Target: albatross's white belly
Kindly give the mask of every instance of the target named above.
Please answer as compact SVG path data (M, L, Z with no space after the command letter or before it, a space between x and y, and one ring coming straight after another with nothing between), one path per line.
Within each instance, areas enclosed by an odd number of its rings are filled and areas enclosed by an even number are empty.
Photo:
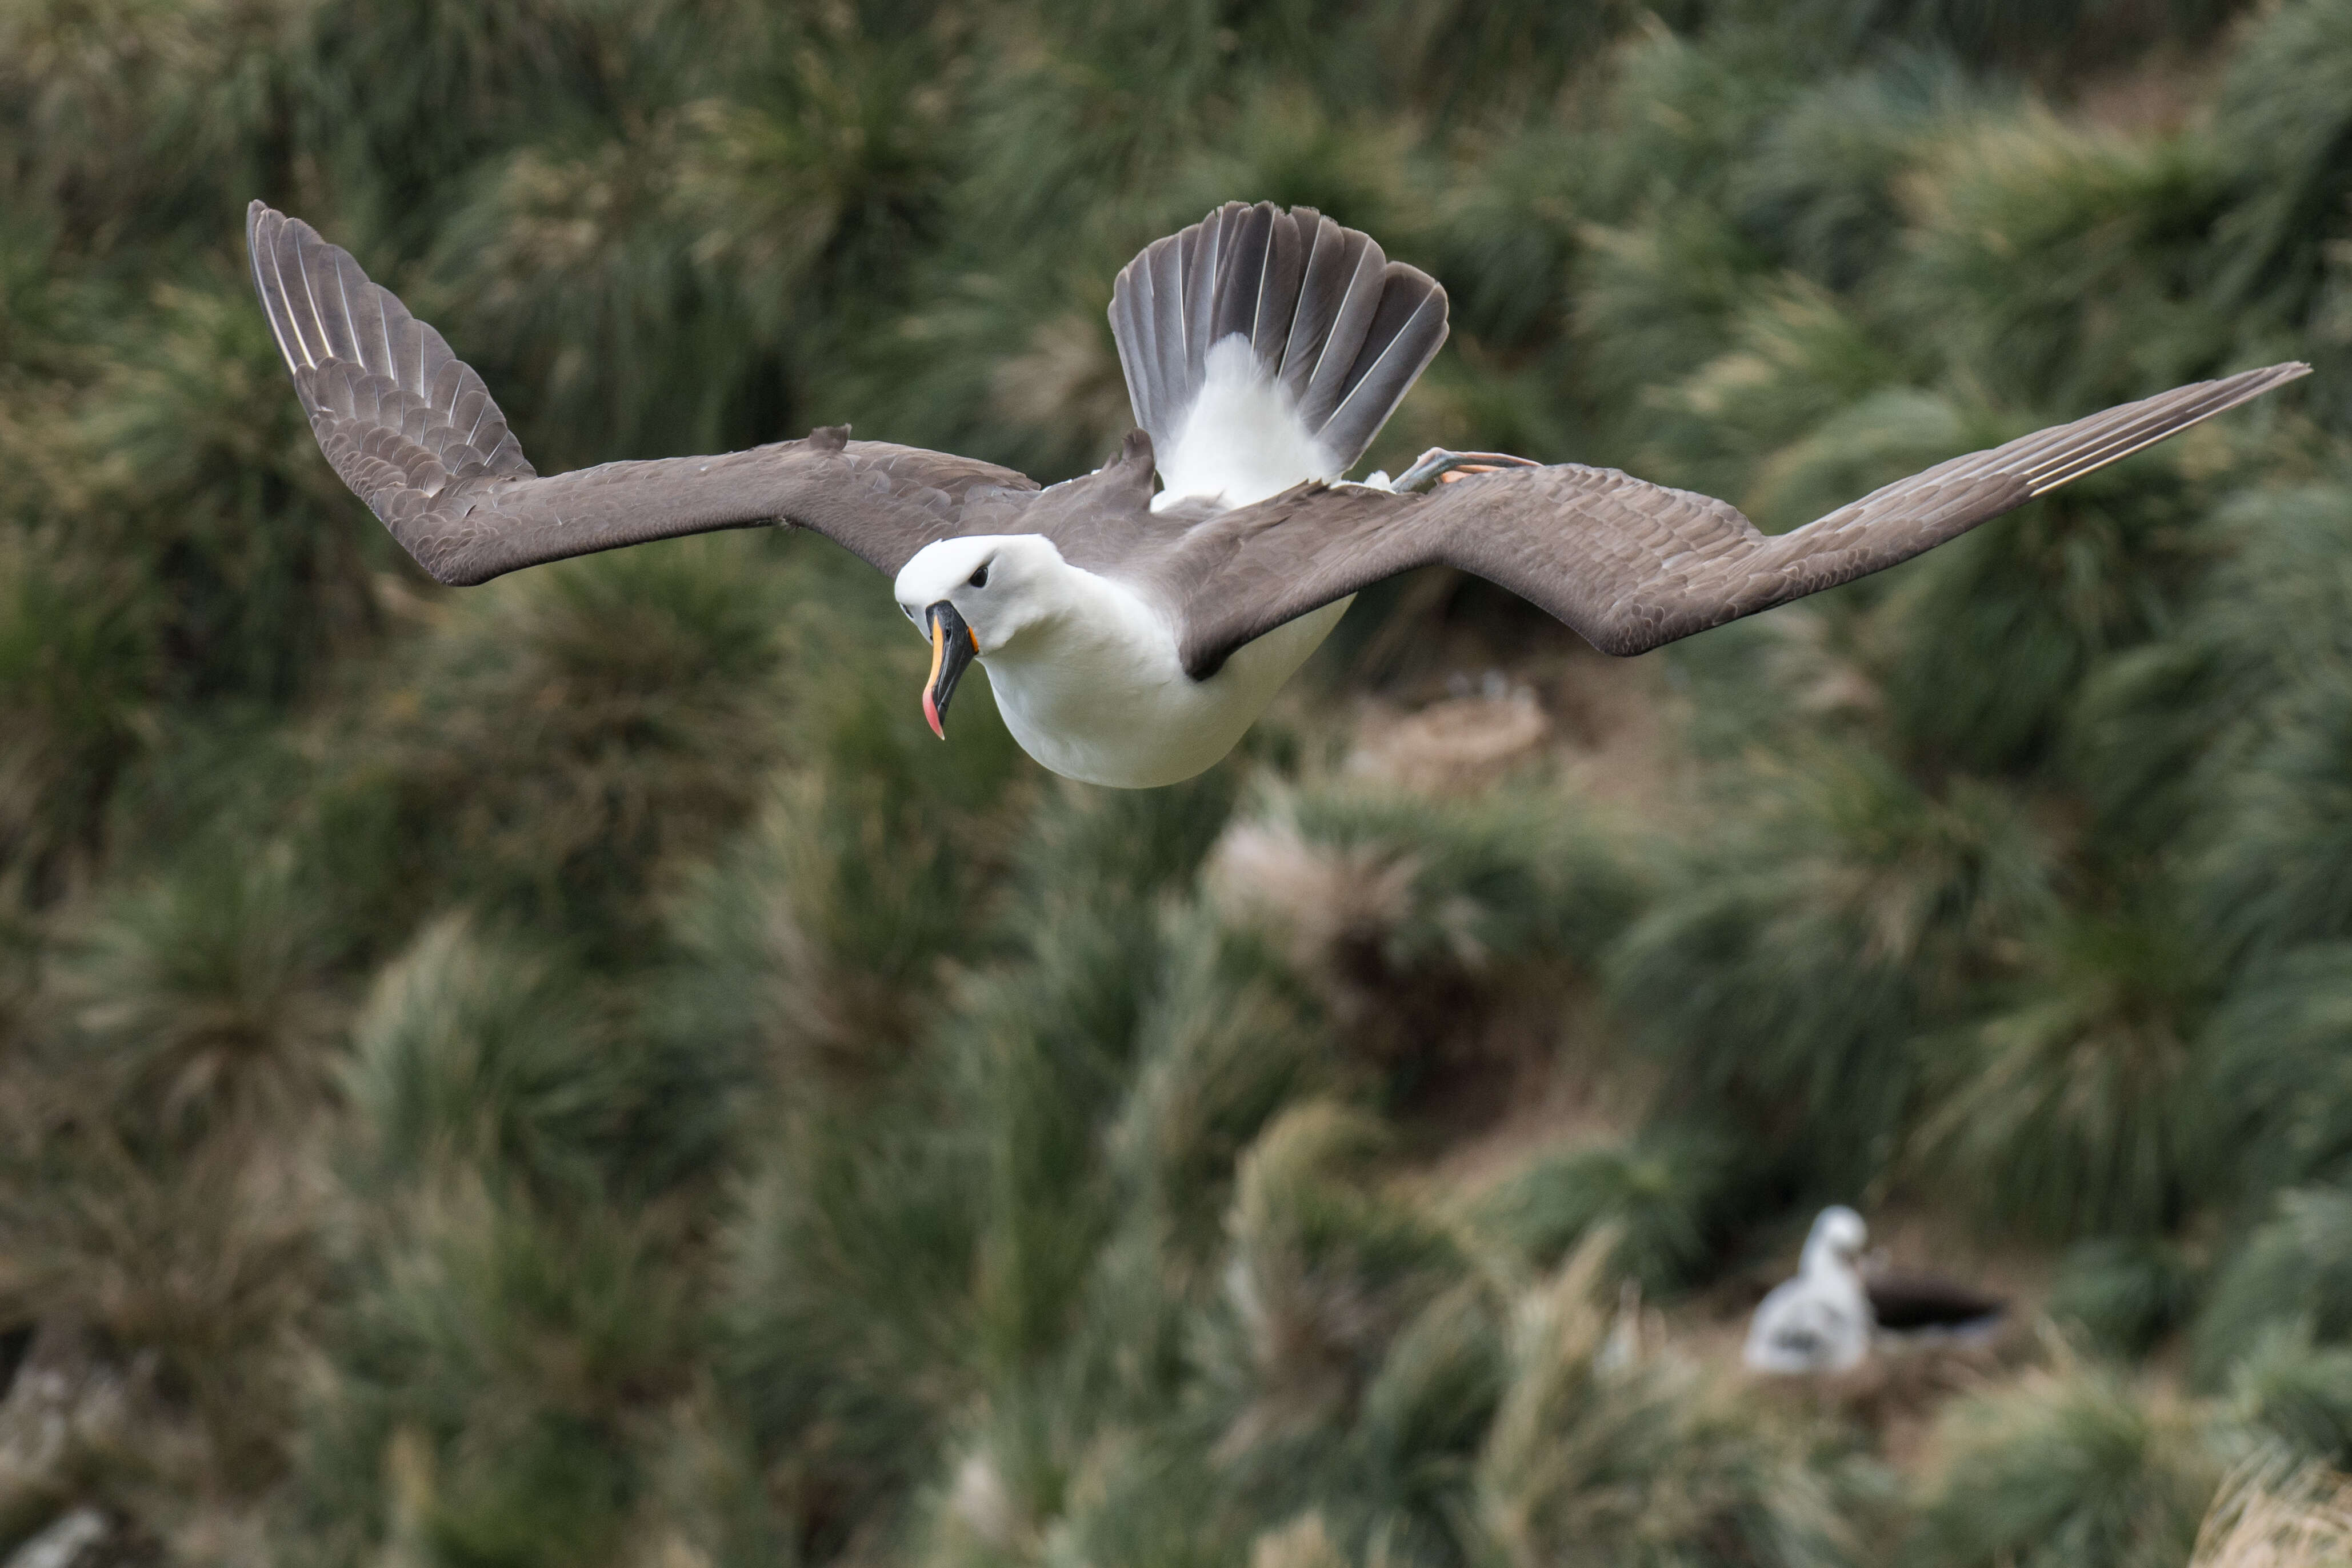
M1155 616L1083 617L1024 637L982 658L1000 711L1018 743L1041 764L1065 776L1100 785L1138 788L1177 783L1204 771L1227 755L1282 686L1336 626L1352 599L1335 603L1278 627L1236 651L1214 677L1195 682L1181 668L1172 634Z

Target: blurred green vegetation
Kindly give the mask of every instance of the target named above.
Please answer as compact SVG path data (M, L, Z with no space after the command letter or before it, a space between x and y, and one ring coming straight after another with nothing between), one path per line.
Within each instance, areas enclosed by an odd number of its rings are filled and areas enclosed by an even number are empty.
M95 1508L121 1562L685 1568L785 1563L1783 1565L2179 1563L2232 1466L2352 1461L2352 10L2338 0L1687 0L1269 1L16 0L0 19L0 1553ZM258 194L348 245L486 374L541 468L772 441L824 421L1063 476L1095 465L1129 423L1103 307L1132 251L1227 197L1313 203L1444 280L1454 337L1371 456L1389 466L1433 441L1625 466L1789 526L1932 460L2185 380L2294 356L2320 374L1905 567L1619 669L1489 590L1433 575L1374 594L1239 757L1186 786L1128 795L1066 785L1021 757L975 688L942 749L915 712L920 652L865 568L809 538L738 533L639 548L446 595L414 573L318 457L243 273L242 211ZM1889 1206L2055 1272L2025 1363L1927 1411L1925 1459L1860 1408L1740 1383L1707 1342L1827 1200ZM1349 766L1359 701L1410 710L1493 665L1565 692L1616 691L1655 711L1661 762L1557 746L1496 784ZM1527 1134L1527 1083L1580 1084L1580 1109Z

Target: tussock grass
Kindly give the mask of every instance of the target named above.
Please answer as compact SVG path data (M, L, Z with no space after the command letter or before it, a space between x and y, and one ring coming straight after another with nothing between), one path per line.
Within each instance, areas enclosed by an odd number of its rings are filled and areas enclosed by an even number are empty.
M2345 1281L2352 1279L2352 1195L2334 1186L2294 1188L2278 1195L2267 1216L2247 1232L2234 1254L2223 1264L2194 1330L2198 1367L2208 1379L2218 1379L2235 1360L2252 1353L2262 1337L2275 1325L2301 1323L2319 1343L2335 1343L2352 1337L2352 1315L2345 1311Z
M2231 1372L2231 1411L2241 1424L2287 1450L2339 1469L2352 1458L2352 1351L2338 1345L2315 1347L2308 1321L2269 1329Z
M0 24L0 1557L59 1520L158 1563L579 1565L1238 1563L1258 1568L2179 1563L2326 1557L2352 1422L2345 1017L2352 599L2345 25L2328 3L1604 5L848 4L26 0ZM1134 249L1232 195L1314 204L1445 283L1455 336L1370 460L1393 470L1429 443L1632 468L1790 527L1929 463L2178 381L2295 356L2320 374L1885 576L1694 641L1643 679L1674 800L1609 788L1622 678L1440 574L1366 601L1381 633L1309 670L1280 726L1192 784L1134 794L1063 784L1023 758L976 682L944 748L916 720L922 652L860 564L818 540L744 531L575 561L459 596L425 586L320 461L246 285L235 216L259 193L348 243L482 369L541 468L792 438L820 420L1068 477L1102 461L1130 416L1102 309ZM2025 1284L2065 1244L2048 1312L2084 1342L1867 1421L1844 1394L1725 1375L1760 1258L1831 1200L1912 1215L1931 1248L1964 1225ZM1491 662L1516 690L1494 768L1343 772L1355 698L1411 713Z
M1593 1300L1606 1238L1594 1238L1552 1278L1515 1302L1510 1326L1507 1388L1478 1461L1476 1482L1479 1516L1506 1562L1532 1564L1588 1550L1669 1563L1825 1564L1849 1561L1850 1540L1822 1478L1793 1463L1766 1434L1708 1403L1690 1366L1612 1352L1609 1315Z
M2352 1505L2343 1475L2318 1466L2293 1468L2269 1458L2241 1468L2200 1529L2192 1568L2307 1568L2344 1560L2352 1551Z
M62 551L59 540L47 531L11 531L0 551L0 842L5 842L9 880L22 895L46 901L84 879L101 843L103 802L138 752L152 697L152 632L139 615L136 574Z
M753 811L761 768L782 759L783 637L789 600L776 574L750 569L757 542L726 536L587 559L466 601L401 668L383 698L372 763L395 791L405 856L426 860L439 876L497 910L567 928L614 956L646 942L661 866L672 855L707 854Z
M2200 978L2191 951L2178 932L2115 921L2090 921L2042 936L2049 973L2021 984L1954 1053L1966 1064L1919 1133L1930 1162L1949 1162L1990 1223L2059 1235L2150 1235L2178 1221L2210 1184L2214 1154L2191 1040Z
M1700 1130L1661 1123L1622 1145L1574 1148L1539 1156L1507 1179L1484 1201L1482 1219L1536 1267L1549 1268L1604 1228L1613 1236L1612 1265L1655 1296L1688 1284L1713 1258L1724 1215L1737 1207L1727 1142Z
M2181 1247L2165 1241L2106 1238L2075 1245L2064 1255L2046 1307L2051 1318L2063 1327L2078 1328L2099 1348L2126 1358L2143 1355L2188 1321L2202 1280Z
M2014 1561L2020 1563L2150 1564L2182 1561L2189 1550L2221 1470L2187 1409L2134 1389L2112 1370L2063 1362L2009 1388L1989 1392L1955 1405L1943 1423L1944 1458L1904 1560L1925 1565Z

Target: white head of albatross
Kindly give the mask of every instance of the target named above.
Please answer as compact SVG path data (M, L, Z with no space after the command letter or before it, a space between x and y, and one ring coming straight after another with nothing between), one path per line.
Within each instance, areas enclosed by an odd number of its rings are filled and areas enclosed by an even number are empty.
M1077 586L1067 579L1073 572L1049 540L1034 535L969 536L933 543L918 552L898 573L893 589L901 610L930 640L934 655L922 701L932 730L945 739L944 718L959 677L973 659L997 652L1037 624L1069 612Z
M1749 1368L1769 1373L1790 1374L1843 1371L1860 1363L1868 1351L1876 1320L1856 1267L1867 1239L1867 1226L1854 1210L1839 1205L1823 1210L1815 1220L1802 1251L1797 1277L1774 1288L1756 1308L1743 1355Z
M724 456L612 463L543 478L532 468L478 375L342 250L257 201L247 229L256 287L315 434L334 469L431 576L461 586L546 561L691 532L774 523L820 531L891 577L935 652L924 704L937 728L966 659L982 660L1013 736L1047 768L1094 783L1143 786L1188 778L1224 756L1362 587L1422 565L1450 564L1528 598L1611 654L1632 654L1901 562L2095 468L2308 372L2291 363L2189 386L1940 464L1800 529L1768 539L1728 504L1601 468L1433 450L1391 486L1341 483L1446 338L1446 296L1434 280L1312 209L1230 203L1140 252L1118 276L1109 314L1137 426L1121 456L1095 474L1045 489L1013 469L947 454L850 438L845 426ZM1155 450L1165 490L1151 496Z

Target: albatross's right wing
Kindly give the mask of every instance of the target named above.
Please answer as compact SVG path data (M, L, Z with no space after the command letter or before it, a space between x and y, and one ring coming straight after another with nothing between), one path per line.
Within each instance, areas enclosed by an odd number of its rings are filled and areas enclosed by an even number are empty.
M1785 534L1766 536L1729 503L1579 464L1517 468L1470 476L1425 496L1389 494L1359 487L1304 487L1202 522L1170 559L1160 590L1181 607L1183 663L1195 677L1213 673L1234 650L1288 620L1413 566L1444 563L1489 580L1536 604L1609 654L1632 655L1898 563L2079 477L2308 373L2307 364L2285 363L2189 385L1941 463Z
M845 426L725 456L612 463L548 478L537 476L478 374L454 356L440 335L366 276L348 253L257 200L248 210L247 240L257 287L313 429L331 465L427 573L446 584L473 584L525 566L658 538L782 521L823 532L890 576L928 542L965 534L1008 531L1038 487L1018 472L953 456L880 443L849 442Z

